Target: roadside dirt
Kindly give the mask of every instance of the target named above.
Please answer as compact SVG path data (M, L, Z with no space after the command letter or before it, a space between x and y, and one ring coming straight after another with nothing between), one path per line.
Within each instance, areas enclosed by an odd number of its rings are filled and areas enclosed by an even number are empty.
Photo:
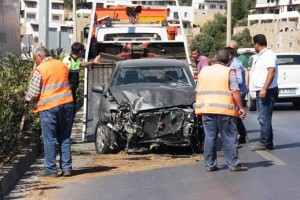
M41 199L48 200L52 199L51 194L53 190L57 189L57 185L65 184L74 182L83 181L87 179L92 179L98 177L116 174L125 173L132 173L137 171L141 171L160 168L170 167L194 163L199 161L203 159L202 155L180 154L169 154L163 153L153 154L135 155L131 155L121 152L117 154L103 155L97 154L91 151L92 152L77 152L73 153L73 175L70 177L64 177L60 176L57 178L39 178L26 197L26 199Z

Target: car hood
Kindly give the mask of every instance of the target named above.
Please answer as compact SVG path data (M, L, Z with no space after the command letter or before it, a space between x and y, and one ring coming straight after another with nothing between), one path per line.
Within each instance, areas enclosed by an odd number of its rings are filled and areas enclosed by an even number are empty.
M131 85L112 87L109 89L117 102L120 103L123 99L128 101L131 105L133 113L137 113L137 112L146 110L163 108L168 107L173 107L186 105L187 106L191 106L195 100L195 93L193 87L175 87L164 85L159 84L151 86L146 86L142 85L142 86L135 84L131 84Z

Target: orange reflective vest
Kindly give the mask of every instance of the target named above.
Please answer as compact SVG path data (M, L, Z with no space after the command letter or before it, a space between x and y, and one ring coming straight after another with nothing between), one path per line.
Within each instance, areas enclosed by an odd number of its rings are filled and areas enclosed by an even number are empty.
M51 109L51 108L71 102L73 102L72 92L69 85L68 78L69 71L67 65L60 61L55 59L52 59L40 64L37 68L36 68L42 76L40 96L32 112L38 112Z
M220 114L238 117L238 111L239 109L234 99L229 87L229 74L230 70L235 70L235 69L218 64L212 65L214 66L203 68L198 78L196 97L195 114L199 116L205 114Z

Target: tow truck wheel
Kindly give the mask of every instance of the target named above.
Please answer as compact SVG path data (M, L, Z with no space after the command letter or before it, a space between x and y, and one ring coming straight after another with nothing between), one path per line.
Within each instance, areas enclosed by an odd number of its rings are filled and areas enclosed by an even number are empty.
M112 153L114 148L112 146L111 137L112 139L113 130L110 129L110 128L99 122L98 123L96 127L95 136L95 144L96 152L100 154L107 154Z

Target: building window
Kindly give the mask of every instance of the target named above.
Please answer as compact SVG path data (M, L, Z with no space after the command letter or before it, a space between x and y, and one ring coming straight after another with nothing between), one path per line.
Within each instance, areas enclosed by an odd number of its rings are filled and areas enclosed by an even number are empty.
M56 32L57 30L57 28L49 28L49 32L50 31Z
M188 15L188 13L186 12L184 12L184 17L187 17Z
M28 19L35 19L36 17L35 16L37 15L33 14L27 14L26 17Z
M289 43L289 47L292 47L292 43Z
M61 32L68 32L68 28L66 27L61 27Z
M210 7L210 9L216 9L216 5L215 4L211 4Z
M165 6L165 2L162 1L157 3L159 4L157 5L161 6Z
M223 9L223 5L220 5L220 9Z
M36 8L37 7L37 3L33 2L27 2L26 6L29 8Z
M55 15L53 15L52 18L53 21L58 21L59 20L59 16Z
M174 19L179 19L179 17L178 12L174 12L173 15Z
M53 3L52 5L52 9L59 10L60 8L59 4L57 4Z
M39 29L38 25L32 25L32 27L34 32L38 32L39 30Z

